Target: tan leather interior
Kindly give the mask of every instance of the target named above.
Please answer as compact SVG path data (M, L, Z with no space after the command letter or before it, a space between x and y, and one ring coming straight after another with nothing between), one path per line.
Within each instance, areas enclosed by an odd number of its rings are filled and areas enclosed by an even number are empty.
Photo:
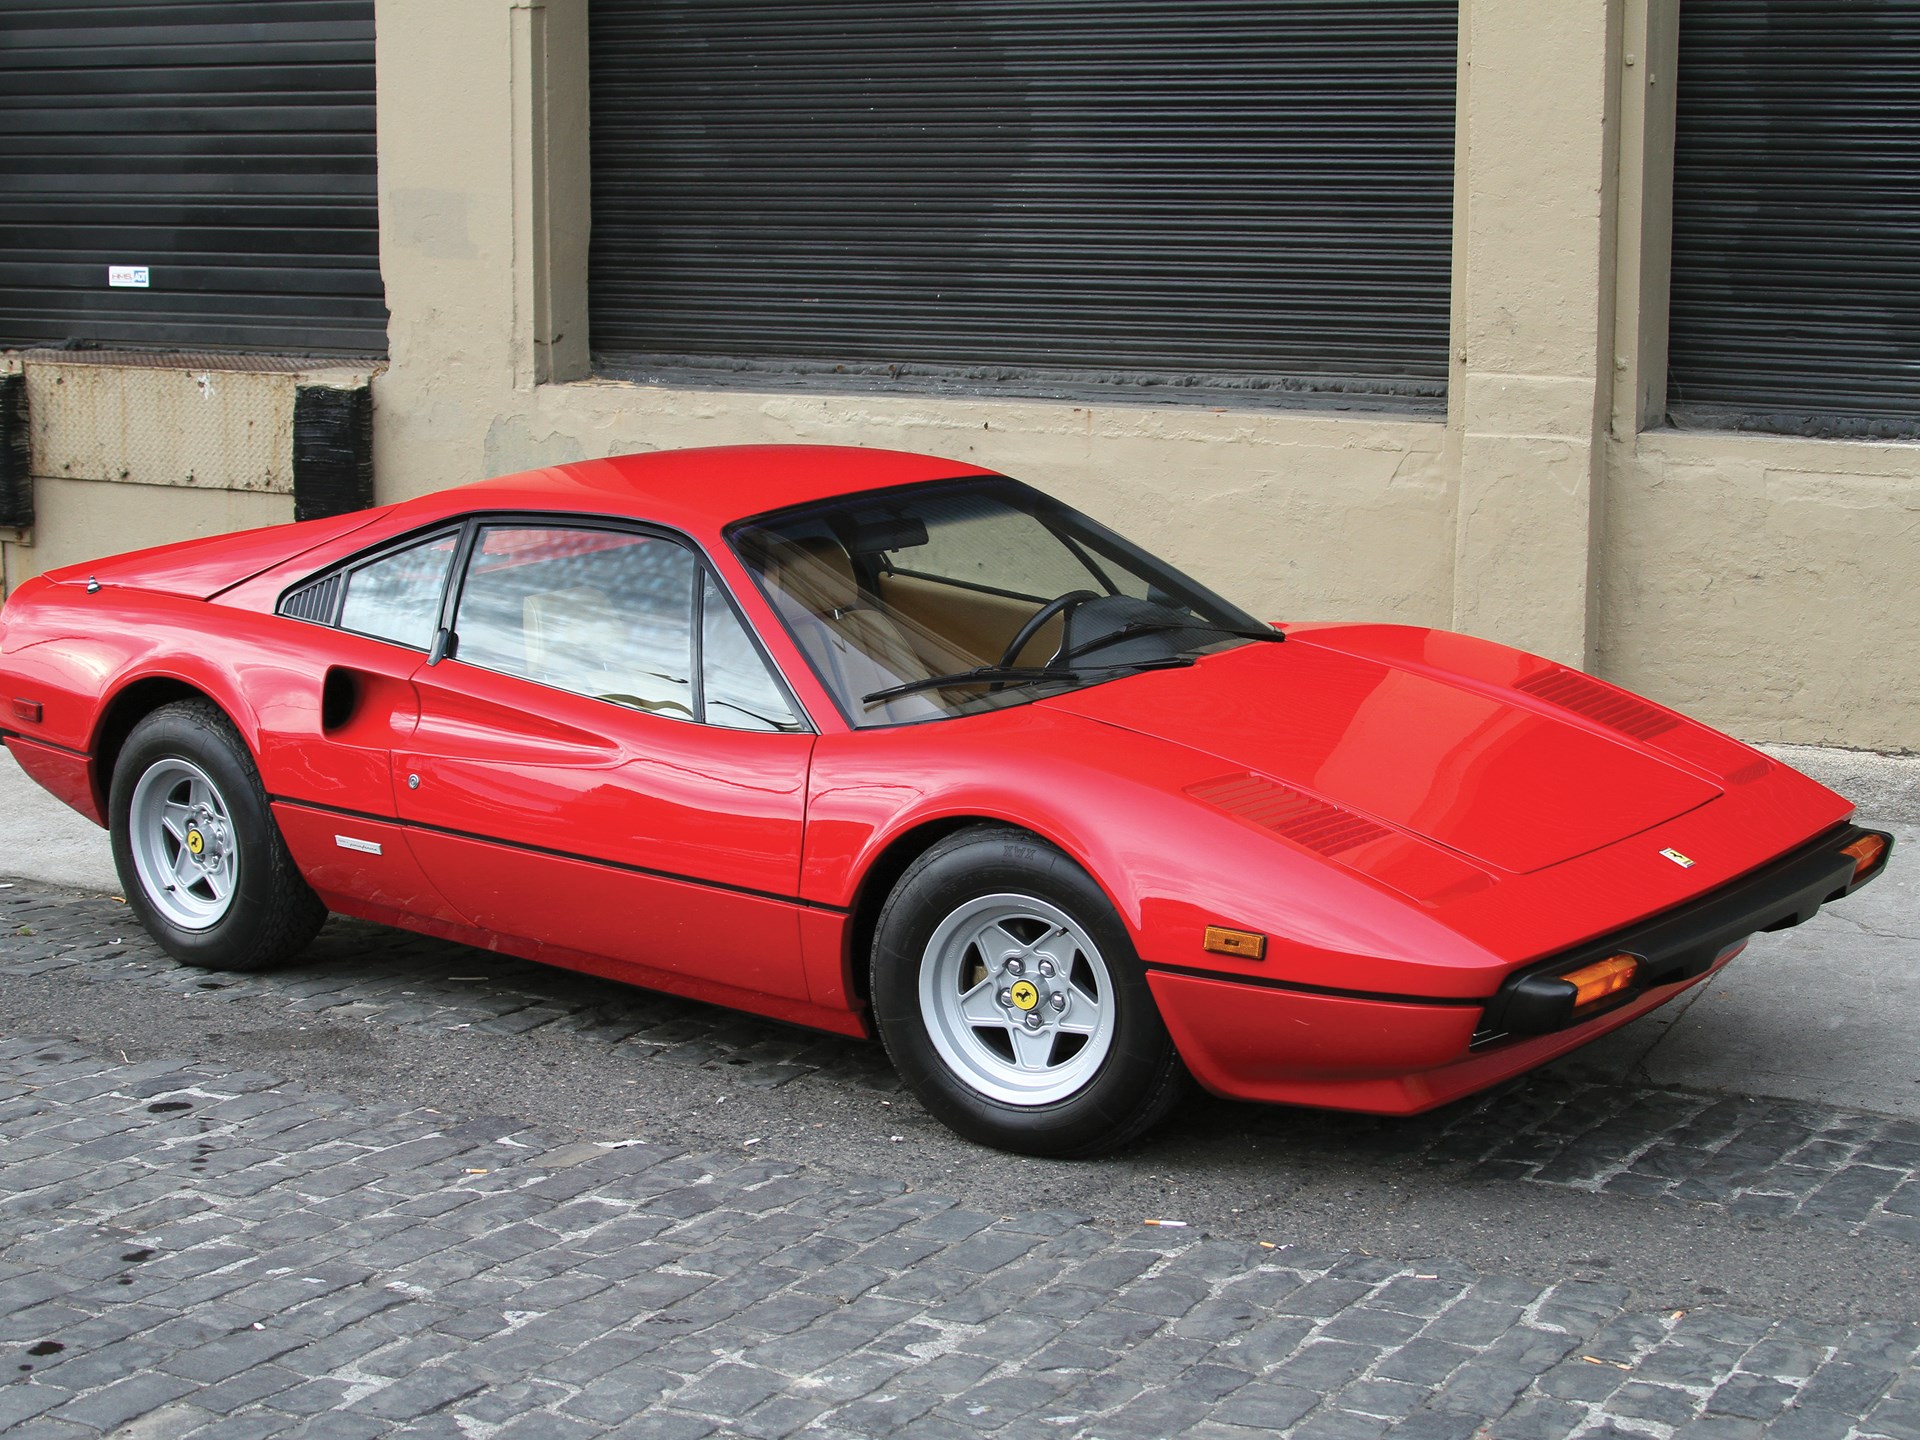
M812 615L830 617L855 605L860 599L848 553L834 542L821 536L781 543L768 554L765 572L769 584L788 596Z
M999 663L1005 648L1022 624L1038 609L1037 603L990 594L919 577L888 573L880 576L878 586L883 602L925 629L942 634L954 647L965 650L972 665ZM1052 656L1059 644L1061 621L1049 619L1013 663L1038 665Z
M878 581L881 604L876 605L858 589L850 556L838 543L824 536L776 543L760 563L770 590L808 657L828 683L853 699L903 683L998 662L1007 644L1038 605L917 577L883 574ZM926 695L911 695L879 703L857 719L907 720L941 712ZM1024 648L1018 663L1039 664L1051 656L1059 645L1060 621L1052 620Z
M856 709L855 720L913 720L942 712L927 695L907 695L866 707L860 704L860 696L966 666L964 659L910 621L902 625L863 599L854 580L850 559L842 548L824 536L778 544L766 557L764 572L776 605L819 674Z

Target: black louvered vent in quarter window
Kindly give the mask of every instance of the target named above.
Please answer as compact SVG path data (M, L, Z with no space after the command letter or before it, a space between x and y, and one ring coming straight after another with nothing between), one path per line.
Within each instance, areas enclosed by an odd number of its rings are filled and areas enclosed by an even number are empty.
M337 572L320 580L308 584L284 597L279 606L279 613L287 617L327 624L334 624L338 603L344 586L345 572Z

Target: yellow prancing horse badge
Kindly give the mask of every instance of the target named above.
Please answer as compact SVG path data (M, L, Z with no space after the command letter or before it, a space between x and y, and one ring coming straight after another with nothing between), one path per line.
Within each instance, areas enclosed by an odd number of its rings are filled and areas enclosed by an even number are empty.
M1010 997L1014 1005L1024 1011L1032 1011L1039 1002L1038 990L1032 983L1023 980L1018 982L1011 988Z
M191 854L197 857L201 855L205 848L205 841L202 833L196 828L189 828L186 833L185 843L188 850Z

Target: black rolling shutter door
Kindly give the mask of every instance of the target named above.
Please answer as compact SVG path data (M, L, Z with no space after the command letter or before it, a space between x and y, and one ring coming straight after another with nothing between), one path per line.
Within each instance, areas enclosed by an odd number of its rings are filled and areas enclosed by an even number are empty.
M1203 0L1179 6L1133 0L780 0L591 0L592 349L609 373L715 372L965 383L1038 392L1117 388L1137 393L1302 392L1380 397L1397 409L1441 405L1447 372L1457 0Z
M379 271L375 177L373 0L226 0L222 3L11 0L0 8L0 238L0 344L56 344L66 340L162 349L214 347L286 352L384 353L387 315ZM147 288L110 286L109 267L146 268Z
M1681 11L1668 400L1677 423L1809 434L1910 436L1920 432L1920 0L1687 0Z

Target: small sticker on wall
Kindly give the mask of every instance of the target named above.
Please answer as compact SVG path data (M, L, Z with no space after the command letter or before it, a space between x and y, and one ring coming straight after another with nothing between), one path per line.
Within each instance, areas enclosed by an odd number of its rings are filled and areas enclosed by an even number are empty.
M111 288L150 288L150 272L148 266L109 266L108 271L108 283Z

